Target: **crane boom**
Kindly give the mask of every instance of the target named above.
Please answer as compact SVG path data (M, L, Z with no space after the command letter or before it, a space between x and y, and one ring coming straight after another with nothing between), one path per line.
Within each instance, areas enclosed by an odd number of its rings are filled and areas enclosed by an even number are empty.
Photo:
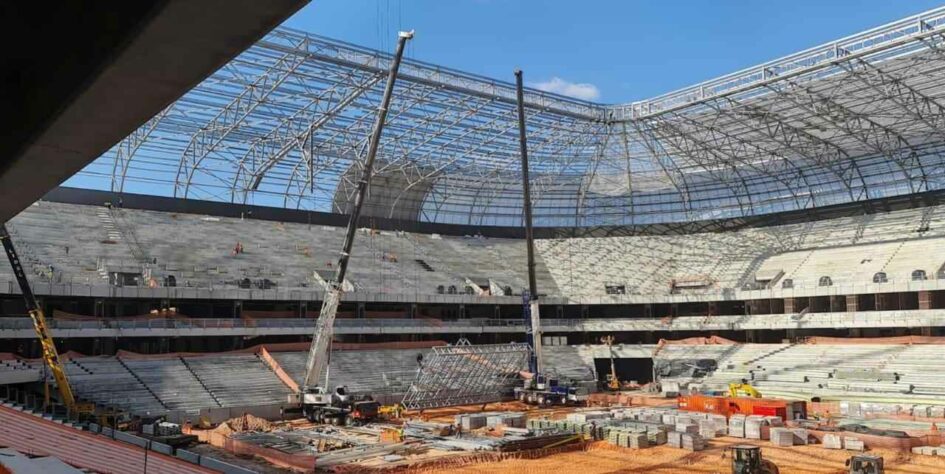
M522 71L517 69L515 73L516 80L517 104L523 189L523 203L525 231L527 250L527 264L529 288L527 295L523 295L523 301L526 321L531 323L526 325L532 348L532 355L529 361L529 370L537 374L543 373L542 350L542 333L540 321L536 273L536 265L534 255L534 242L532 222L532 214L526 132L526 119L525 115Z
M34 328L40 341L43 361L53 375L63 404L71 414L79 414L81 407L77 403L62 362L48 327L45 316L34 295L10 235L5 224L0 224L0 241L6 253L25 302L26 309L33 322Z
M407 41L413 37L413 31L400 33L396 51L392 61L382 101L379 108L372 132L362 174L357 187L353 209L349 217L343 248L338 264L335 279L329 283L316 325L312 343L306 364L306 371L302 386L303 404L307 394L327 393L328 379L327 370L329 366L330 348L333 332L333 324L339 303L361 211L372 176L373 167L381 136L385 123L398 71ZM325 378L321 387L317 387L319 377L324 374Z

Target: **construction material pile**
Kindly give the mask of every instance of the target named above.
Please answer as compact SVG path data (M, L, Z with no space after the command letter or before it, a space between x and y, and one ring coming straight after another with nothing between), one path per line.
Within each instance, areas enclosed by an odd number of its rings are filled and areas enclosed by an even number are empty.
M455 425L459 427L464 431L468 431L486 427L491 428L495 428L499 426L518 428L525 428L525 414L518 412L483 412L472 414L461 414L455 416Z
M781 418L775 417L734 415L730 420L721 415L706 413L682 411L674 408L658 407L634 407L630 408L614 408L607 410L581 411L569 414L564 420L532 419L527 422L527 428L537 433L563 432L583 435L586 439L605 440L616 446L639 448L665 444L675 447L696 451L704 449L705 440L724 435L754 439L768 439L768 432L772 426L782 426Z
M222 423L213 430L216 433L223 435L228 435L232 433L237 433L250 431L255 432L270 432L273 428L273 424L262 418L257 417L250 414L244 414L242 416L230 419Z

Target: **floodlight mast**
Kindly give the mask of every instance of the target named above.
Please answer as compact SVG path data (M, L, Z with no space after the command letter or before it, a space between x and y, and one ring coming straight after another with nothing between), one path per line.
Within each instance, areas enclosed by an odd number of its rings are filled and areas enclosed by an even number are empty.
M359 219L371 178L374 164L399 68L407 40L413 38L414 32L400 32L396 51L391 64L383 96L372 131L362 173L357 188L353 207L349 218L342 250L338 263L335 278L328 283L323 303L316 324L312 343L306 365L306 370L300 394L303 404L309 403L318 404L330 403L327 371L329 363L331 340L333 336L333 324L341 296ZM318 378L324 374L322 385L318 386Z
M529 286L527 295L523 298L524 309L526 313L526 327L530 337L533 353L529 361L529 370L537 375L543 373L541 350L541 332L534 252L534 242L532 222L532 210L527 149L526 122L524 103L523 78L521 69L516 69L514 73L516 78L516 89L519 129L519 134L522 174L524 220L527 249L527 265Z

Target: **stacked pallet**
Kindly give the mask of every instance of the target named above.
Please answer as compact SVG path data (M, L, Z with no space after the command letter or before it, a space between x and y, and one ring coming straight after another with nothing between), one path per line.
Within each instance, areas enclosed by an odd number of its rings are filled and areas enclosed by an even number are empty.
M777 427L775 428L771 428L770 433L770 442L776 446L785 447L789 447L794 445L794 434L789 429L781 427Z

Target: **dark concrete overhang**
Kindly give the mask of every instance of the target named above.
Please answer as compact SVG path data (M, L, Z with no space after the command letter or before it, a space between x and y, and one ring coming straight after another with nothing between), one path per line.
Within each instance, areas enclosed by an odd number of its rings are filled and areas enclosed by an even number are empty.
M110 148L303 6L309 0L183 0L50 2L0 1L0 38L5 46L0 53L0 129L0 222L6 221Z

